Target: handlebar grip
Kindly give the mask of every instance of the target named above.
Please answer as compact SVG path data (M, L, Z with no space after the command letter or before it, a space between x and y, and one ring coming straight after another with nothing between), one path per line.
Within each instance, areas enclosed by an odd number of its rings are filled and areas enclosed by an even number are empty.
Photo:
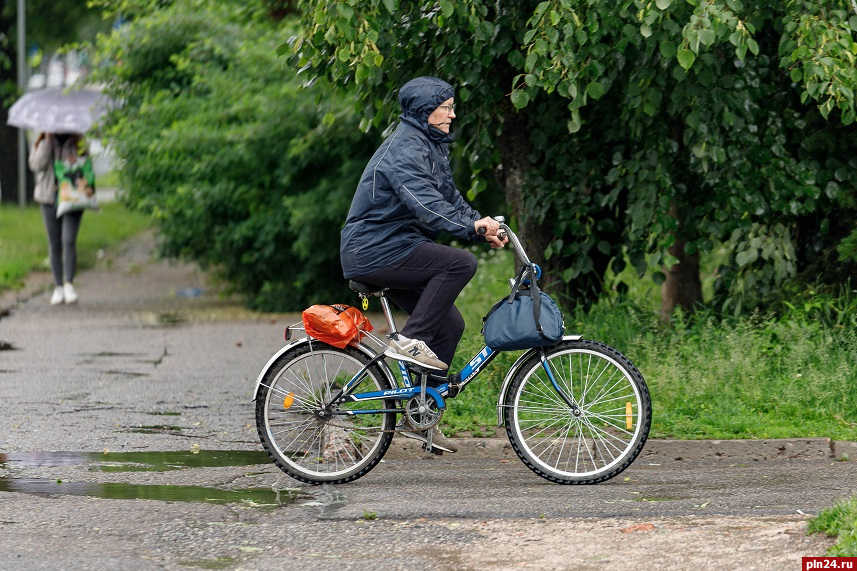
M482 236L483 236L487 233L487 229L485 227L481 227L477 229L477 233ZM496 236L501 239L501 240L507 237L507 233L504 231L502 231Z

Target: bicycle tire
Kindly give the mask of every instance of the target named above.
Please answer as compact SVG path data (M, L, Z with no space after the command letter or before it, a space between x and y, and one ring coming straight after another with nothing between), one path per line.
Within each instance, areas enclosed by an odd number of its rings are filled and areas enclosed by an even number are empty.
M604 344L587 340L563 341L545 350L545 356L556 381L566 394L580 408L578 417L555 389L537 353L520 368L512 381L504 403L504 420L508 437L515 452L527 467L543 478L559 484L595 484L611 479L627 468L641 452L649 433L652 412L650 395L642 375L630 361L618 351Z
M341 403L333 409L334 413L345 413L329 417L319 416L325 403L369 361L365 354L351 347L340 349L315 340L286 352L271 366L258 387L256 397L256 426L262 445L277 466L293 478L311 484L334 484L350 482L363 476L376 466L386 452L392 439L396 416L393 412L356 415L346 413L360 410L373 410L381 408L390 409L396 405L393 399ZM393 388L379 367L372 366L353 392L381 391Z

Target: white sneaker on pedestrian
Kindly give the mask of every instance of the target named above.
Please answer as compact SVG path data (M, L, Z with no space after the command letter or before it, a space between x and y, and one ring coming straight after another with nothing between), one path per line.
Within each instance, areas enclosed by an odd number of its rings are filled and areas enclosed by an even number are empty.
M78 302L78 296L72 283L66 282L63 287L64 300L66 304L70 304Z
M51 305L56 305L64 303L64 290L62 286L57 286L55 288L50 301Z
M402 360L426 367L431 369L442 370L448 369L448 365L438 359L437 355L432 351L428 347L424 341L407 338L401 334L397 334L398 339L391 339L385 355L398 360Z

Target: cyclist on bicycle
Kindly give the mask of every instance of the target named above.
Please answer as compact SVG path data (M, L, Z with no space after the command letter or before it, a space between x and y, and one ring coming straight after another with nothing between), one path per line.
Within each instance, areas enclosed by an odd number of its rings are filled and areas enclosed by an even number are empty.
M363 172L342 232L340 253L344 277L388 289L387 295L410 316L402 331L391 340L386 354L446 374L466 324L453 302L476 272L476 257L469 251L433 242L443 232L470 242L488 241L493 248L503 247L508 239L499 237L499 224L490 217L484 217L465 202L454 183L448 157L448 144L455 140L449 130L455 117L454 88L445 81L430 77L419 77L406 83L399 91L399 101L402 111L398 127L379 147ZM479 235L479 228L485 228L485 236Z

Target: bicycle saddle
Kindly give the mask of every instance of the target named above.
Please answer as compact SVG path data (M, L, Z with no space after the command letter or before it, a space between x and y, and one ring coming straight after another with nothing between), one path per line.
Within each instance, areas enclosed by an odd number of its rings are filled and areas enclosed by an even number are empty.
M349 287L354 291L359 293L368 294L372 294L383 291L385 288L353 280L349 280Z

